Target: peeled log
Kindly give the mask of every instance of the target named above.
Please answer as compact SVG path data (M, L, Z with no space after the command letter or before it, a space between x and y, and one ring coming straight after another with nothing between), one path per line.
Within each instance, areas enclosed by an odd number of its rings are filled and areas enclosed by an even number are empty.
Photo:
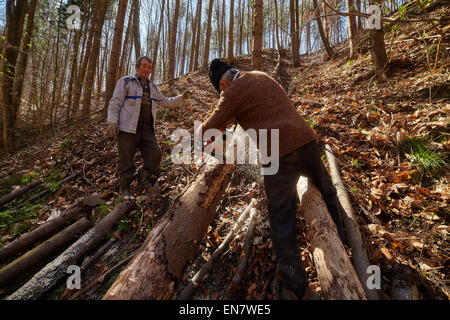
M9 202L18 197L24 194L30 190L31 190L41 184L42 184L42 180L36 180L26 185L15 190L9 194L1 198L0 199L0 208Z
M40 298L43 294L49 290L62 278L67 275L67 268L71 265L76 264L79 259L86 255L87 252L96 246L113 226L119 218L135 205L135 200L125 200L116 206L112 212L105 217L61 254L37 273L26 283L14 293L6 298L9 300L34 300Z
M315 186L304 177L300 177L297 186L297 190L302 206L302 213L308 226L307 231L308 235L311 240L311 245L313 252L313 258L324 299L327 300L358 300L367 299L363 288L338 235L336 227L331 217L320 193Z
M366 271L370 264L359 229L357 220L354 214L350 199L345 189L345 186L341 178L338 166L337 167L336 159L329 145L326 145L325 150L330 168L331 176L334 185L337 191L337 195L342 206L343 210L343 217L352 250L352 257L355 268L361 282L368 298L371 300L379 300L377 289L370 289L366 286L369 275Z
M234 169L234 165L222 165L218 164L206 169L202 168L197 177L152 230L140 250L118 277L102 299L106 300L125 299L171 299L175 292L178 281L182 278L184 270L188 262L196 256L199 244L216 213L216 205L228 184L231 174Z

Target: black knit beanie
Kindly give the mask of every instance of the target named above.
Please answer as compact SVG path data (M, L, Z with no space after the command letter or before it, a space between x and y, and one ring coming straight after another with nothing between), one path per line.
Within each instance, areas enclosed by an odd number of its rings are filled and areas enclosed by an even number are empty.
M233 67L222 61L216 58L212 61L210 65L209 76L211 82L216 90L220 93L220 90L219 83L222 76L226 71L233 68Z

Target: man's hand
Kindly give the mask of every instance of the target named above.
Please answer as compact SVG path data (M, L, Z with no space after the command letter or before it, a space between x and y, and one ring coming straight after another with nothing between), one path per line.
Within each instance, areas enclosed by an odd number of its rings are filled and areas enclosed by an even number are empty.
M109 137L113 138L117 137L119 132L119 128L118 124L114 123L109 123L107 130L107 133Z
M182 95L183 100L190 99L190 92L187 90L183 92Z

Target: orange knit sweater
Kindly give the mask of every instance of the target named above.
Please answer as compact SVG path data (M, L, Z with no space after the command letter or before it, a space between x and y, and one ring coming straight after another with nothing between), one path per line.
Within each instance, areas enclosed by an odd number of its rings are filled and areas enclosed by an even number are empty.
M202 127L202 133L210 128L223 129L228 121L234 117L244 130L252 128L258 133L258 129L268 129L268 140L269 150L271 150L270 142L271 140L270 129L279 129L279 158L283 157L298 148L314 140L315 136L314 132L298 112L281 86L271 77L264 72L254 71L246 72L242 70L228 88L221 92L220 99L213 114L206 120ZM260 141L256 142L259 148Z

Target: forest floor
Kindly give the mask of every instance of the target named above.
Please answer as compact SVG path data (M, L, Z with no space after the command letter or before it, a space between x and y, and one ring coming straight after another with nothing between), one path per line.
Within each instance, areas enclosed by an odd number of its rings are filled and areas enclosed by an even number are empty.
M362 49L357 59L348 61L345 43L335 48L337 55L331 61L324 61L322 52L302 58L302 65L296 69L291 65L289 55L284 53L276 71L278 52L272 49L263 50L263 70L274 76L286 90L294 104L316 132L321 145L329 144L338 157L342 177L347 187L371 263L380 266L382 276L380 299L390 300L393 286L405 272L410 272L417 299L449 299L450 256L448 235L450 231L449 210L450 186L449 180L450 50L447 39L442 46L437 70L430 71L426 60L435 61L437 38L421 39L418 30L432 37L436 33L430 23L419 23L408 29L399 29L386 35L386 45L389 57L388 80L380 83L374 78L369 51ZM0 159L0 197L39 177L45 183L28 194L27 199L48 187L51 193L14 211L24 198L13 201L0 210L0 247L8 243L47 220L60 214L78 200L91 194L100 194L103 202L88 214L93 224L112 210L118 197L117 156L117 142L106 135L106 124L99 118L69 129L59 131L57 135ZM136 194L138 206L119 221L104 241L115 239L110 249L83 273L82 286L105 273L141 245L152 228L165 213L198 169L197 165L183 166L175 165L169 160L172 146L171 133L178 128L186 128L193 134L193 121L205 121L219 98L209 81L206 68L177 79L174 85L161 84L160 89L166 96L173 96L189 88L192 95L188 106L177 108L162 108L158 111L157 136L163 155L158 183L162 190L157 193ZM272 247L263 184L257 166L242 165L236 170L217 210L217 214L199 246L197 257L187 266L185 276L179 285L180 290L210 257L226 236L252 199L256 199L258 214L249 261L233 299L279 299L272 287L276 273L276 258ZM238 266L247 226L244 225L200 285L192 299L222 299ZM320 295L321 291L303 221L300 216L297 226L299 247L311 287ZM98 285L89 290L81 292L80 299L100 299L125 265L112 272ZM49 261L43 262L12 283L0 289L0 298L12 293ZM45 299L69 299L73 294L62 281ZM240 70L251 70L251 56L236 56L233 65ZM59 181L77 172L83 172L78 178L61 185ZM438 15L449 9L444 6L432 13ZM135 159L138 166L143 165L139 153ZM88 164L98 159L98 163L87 169Z

